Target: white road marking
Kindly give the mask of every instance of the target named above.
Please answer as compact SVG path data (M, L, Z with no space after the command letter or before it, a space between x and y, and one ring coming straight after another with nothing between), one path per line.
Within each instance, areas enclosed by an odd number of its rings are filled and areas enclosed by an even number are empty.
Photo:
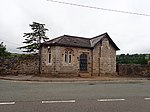
M100 102L104 102L117 101L125 101L125 99L99 99L96 101Z
M15 102L1 102L0 105L11 105L15 104Z
M60 101L42 101L43 105L45 103L75 103L75 100L69 100L63 101L64 100Z
M150 100L150 98L143 98L146 100Z

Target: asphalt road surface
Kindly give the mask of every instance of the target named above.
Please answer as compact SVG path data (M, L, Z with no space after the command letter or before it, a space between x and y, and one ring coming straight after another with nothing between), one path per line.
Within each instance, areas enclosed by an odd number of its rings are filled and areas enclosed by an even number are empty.
M64 83L66 82L58 83L50 83L42 82L44 83L34 82L26 82L12 81L8 81L0 80L0 112L150 112L150 81L136 82L76 82Z

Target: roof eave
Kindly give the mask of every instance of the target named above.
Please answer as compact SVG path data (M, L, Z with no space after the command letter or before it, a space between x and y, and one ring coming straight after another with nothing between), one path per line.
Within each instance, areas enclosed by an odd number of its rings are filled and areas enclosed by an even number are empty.
M118 48L118 47L113 41L108 34L107 32L106 35L111 43L114 47L116 50L116 51L121 49Z
M80 48L84 48L91 49L93 47L80 46L69 45L61 44L53 43L55 44L50 43L52 44L43 44L43 46L56 46L67 47L71 47Z

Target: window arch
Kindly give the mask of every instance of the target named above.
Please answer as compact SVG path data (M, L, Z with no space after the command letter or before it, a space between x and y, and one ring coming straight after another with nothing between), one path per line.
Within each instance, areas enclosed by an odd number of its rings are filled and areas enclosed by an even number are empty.
M64 59L65 63L71 64L72 62L72 60L73 50L69 49L70 50L66 50L64 55Z

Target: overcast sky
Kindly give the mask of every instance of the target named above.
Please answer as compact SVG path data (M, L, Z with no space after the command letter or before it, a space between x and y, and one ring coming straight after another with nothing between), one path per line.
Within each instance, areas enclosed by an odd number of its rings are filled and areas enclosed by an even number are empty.
M125 53L150 53L150 16L142 16L120 13L114 12L95 9L92 9L80 7L61 4L45 0L0 0L0 42L3 41L6 46L8 51L15 52L22 52L16 48L23 45L22 43L24 40L23 33L32 32L29 26L33 21L42 23L46 24L45 27L49 29L47 36L51 39L65 34L69 35L85 37L90 38L101 34L107 32L109 35L121 50L116 52L118 54ZM57 0L60 1L67 2L105 8L110 9L119 10L133 12L141 13L150 14L150 0Z

